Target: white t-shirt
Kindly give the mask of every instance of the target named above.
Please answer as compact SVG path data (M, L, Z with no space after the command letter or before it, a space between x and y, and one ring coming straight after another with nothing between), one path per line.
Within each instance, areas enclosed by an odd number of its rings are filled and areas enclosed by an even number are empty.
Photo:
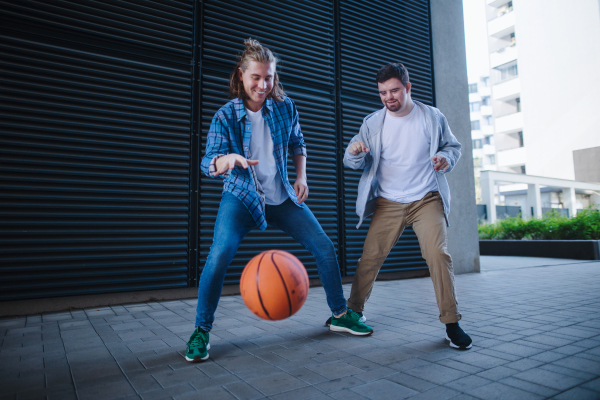
M404 117L395 117L386 112L382 134L382 150L377 172L377 178L379 183L377 195L398 203L408 203L422 199L427 193L439 190L430 158L430 151L431 137L428 131L425 116L416 104L412 111Z
M262 109L257 112L253 112L246 108L246 113L251 123L250 159L259 160L259 163L253 167L260 185L265 195L265 203L271 205L278 205L282 203L289 197L283 185L282 179L277 167L273 151L274 146L269 127L262 114Z

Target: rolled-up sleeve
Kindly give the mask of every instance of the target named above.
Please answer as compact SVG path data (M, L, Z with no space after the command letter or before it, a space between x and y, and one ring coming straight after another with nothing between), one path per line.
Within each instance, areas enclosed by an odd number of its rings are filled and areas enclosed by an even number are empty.
M290 112L292 119L291 131L290 138L290 145L288 149L290 156L301 155L307 156L306 145L304 141L299 122L299 115L295 105L293 101L288 98L291 106L290 108Z
M230 153L230 146L228 136L228 130L226 125L223 121L224 116L218 112L213 118L209 130L205 150L205 154L202 159L201 166L201 171L206 175L215 179L214 173L216 172L216 160L220 157ZM218 176L222 178L226 177L228 174Z

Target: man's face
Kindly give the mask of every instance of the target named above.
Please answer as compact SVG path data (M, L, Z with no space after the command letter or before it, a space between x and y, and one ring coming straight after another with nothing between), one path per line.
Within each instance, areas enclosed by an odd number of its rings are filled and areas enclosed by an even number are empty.
M242 72L240 68L238 72L243 83L244 90L247 97L246 102L247 107L253 111L259 111L273 87L274 76L276 67L275 62L269 63L264 63L253 61L251 61L246 71Z
M380 97L383 103L390 112L397 113L406 107L407 103L410 98L410 91L411 85L409 81L405 87L400 80L396 78L392 78L382 83L378 83L378 88Z

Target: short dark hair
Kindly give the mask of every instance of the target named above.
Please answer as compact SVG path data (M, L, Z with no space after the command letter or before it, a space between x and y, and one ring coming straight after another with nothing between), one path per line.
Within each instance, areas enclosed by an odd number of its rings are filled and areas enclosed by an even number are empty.
M401 63L389 63L380 69L377 73L376 80L378 83L382 83L392 78L398 78L405 87L409 81L409 75L408 71L405 66Z

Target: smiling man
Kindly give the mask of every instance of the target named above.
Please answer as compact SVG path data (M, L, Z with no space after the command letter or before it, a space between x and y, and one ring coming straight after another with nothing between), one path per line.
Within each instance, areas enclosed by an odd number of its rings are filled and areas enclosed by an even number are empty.
M457 323L462 318L457 308L452 261L447 249L447 230L450 207L450 191L445 175L453 169L461 154L461 146L450 130L445 116L437 109L412 100L408 71L402 63L391 63L380 69L376 78L380 97L385 107L367 116L364 120L359 133L351 140L345 153L344 164L352 169L364 169L359 185L356 211L360 218L358 228L365 217L373 214L361 258L358 263L347 305L352 310L362 315L365 303L371 294L374 282L383 263L407 225L412 225L418 237L422 253L429 267L440 314L438 319L446 325L446 338L452 348L469 349L472 345L472 340Z

